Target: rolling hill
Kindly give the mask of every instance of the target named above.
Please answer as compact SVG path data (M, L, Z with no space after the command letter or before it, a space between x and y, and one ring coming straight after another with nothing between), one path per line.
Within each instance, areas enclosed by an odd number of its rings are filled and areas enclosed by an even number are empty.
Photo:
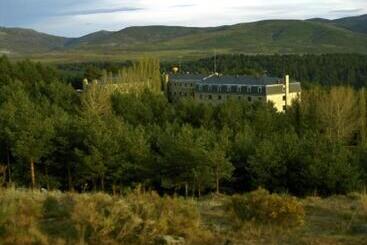
M49 35L48 34L40 33L30 29L16 28L6 28L0 27L0 53L12 55L14 54L23 55L35 53L39 53L46 52L52 50L59 50L64 48L69 39L67 38Z
M333 24L337 26L342 27L355 32L358 32L367 34L367 15L360 15L362 16L349 17L333 20L323 19L321 18L311 19L311 21L320 22L329 24Z
M333 20L322 19L300 20L270 20L226 26L205 28L170 26L152 26L130 27L115 32L109 31L100 31L78 38L67 38L54 36L26 29L14 28L0 28L0 53L22 56L37 55L39 57L47 55L62 56L90 56L107 55L111 56L122 55L163 55L174 57L185 55L202 56L212 54L215 48L220 53L272 54L276 53L283 54L300 53L356 53L367 54L367 15L354 17Z

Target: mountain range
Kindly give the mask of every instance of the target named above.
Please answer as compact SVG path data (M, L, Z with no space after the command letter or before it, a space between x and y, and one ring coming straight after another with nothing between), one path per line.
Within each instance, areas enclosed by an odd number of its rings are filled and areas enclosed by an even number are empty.
M319 18L306 20L269 20L225 26L204 28L169 26L152 26L130 27L115 32L111 31L101 31L77 38L67 38L40 33L29 29L0 27L0 53L21 57L25 56L66 55L82 54L87 55L111 55L109 56L128 54L164 54L168 56L186 55L191 56L200 56L212 54L215 49L219 53L271 54L277 53L281 54L330 53L354 53L367 54L367 15L331 20Z

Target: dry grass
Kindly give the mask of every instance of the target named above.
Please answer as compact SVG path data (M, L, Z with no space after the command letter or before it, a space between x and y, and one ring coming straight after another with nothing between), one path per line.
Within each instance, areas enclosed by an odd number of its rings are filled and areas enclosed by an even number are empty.
M279 225L275 222L260 222L255 219L243 219L240 226L228 208L228 204L233 199L226 196L214 196L199 200L185 200L179 197L160 197L155 192L143 193L137 190L122 197L114 197L103 193L87 194L65 194L56 192L48 193L32 192L27 190L1 189L0 194L0 244L51 244L56 245L79 244L160 244L156 242L164 236L180 237L184 238L187 244L305 244L366 244L367 238L367 194L353 193L346 196L335 196L325 199L317 197L311 197L299 200L305 209L304 225L300 226ZM256 193L252 200L257 200L251 211L257 213L256 207L272 207L272 212L279 212L279 207L266 204L264 202L279 200L273 196L269 199L256 198L260 196Z

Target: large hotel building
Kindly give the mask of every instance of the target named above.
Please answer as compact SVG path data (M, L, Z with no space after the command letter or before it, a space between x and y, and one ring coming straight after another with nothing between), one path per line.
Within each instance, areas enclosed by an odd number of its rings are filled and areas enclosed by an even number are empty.
M166 76L167 88L167 95L171 101L176 101L182 98L187 98L191 97L199 102L211 103L214 104L222 103L231 98L232 99L245 100L249 102L254 102L258 101L267 103L272 102L277 111L281 112L285 111L287 107L291 105L293 100L301 99L301 86L299 82L291 82L288 75L283 78L279 78L264 76L257 77L249 76L231 76L215 74L209 76L188 74L172 74Z

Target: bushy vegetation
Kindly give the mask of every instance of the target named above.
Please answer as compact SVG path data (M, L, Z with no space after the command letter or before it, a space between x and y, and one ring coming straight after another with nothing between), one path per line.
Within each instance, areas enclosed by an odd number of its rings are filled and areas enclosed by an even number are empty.
M134 244L154 244L164 235L183 237L190 244L208 243L214 236L202 227L198 210L194 203L180 198L160 197L154 192L143 193L137 190L123 197L113 197L106 194L72 194L28 192L16 191L12 189L1 190L0 197L1 214L0 219L0 240L2 244Z
M238 195L233 196L229 205L229 209L233 212L235 217L241 222L248 221L252 221L286 227L296 227L304 224L305 212L302 203L295 198L287 195L271 194L267 191L263 189L259 189L242 196Z
M112 196L102 193L78 193L44 192L8 188L0 190L0 243L5 245L50 244L62 245L77 244L181 244L215 245L232 244L266 244L363 244L365 240L365 228L366 216L365 209L361 209L365 203L365 194L354 193L347 196L334 196L324 199L315 196L304 199L297 199L287 196L270 194L264 190L259 190L244 196L232 196L217 195L197 200L186 199L179 197L160 197L156 192L145 192L141 189L129 192L124 195ZM304 217L303 208L307 211Z

